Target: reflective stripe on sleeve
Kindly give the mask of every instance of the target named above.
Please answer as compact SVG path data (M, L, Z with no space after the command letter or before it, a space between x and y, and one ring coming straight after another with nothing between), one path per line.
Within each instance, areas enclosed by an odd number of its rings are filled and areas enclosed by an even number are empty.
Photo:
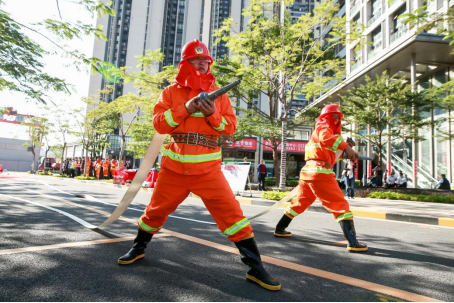
M173 151L169 149L165 149L163 152L163 156L167 156L173 160L176 161L184 163L195 163L206 162L221 159L222 155L220 151L213 153L194 155L186 155L178 154Z
M175 127L179 125L179 124L174 121L172 115L170 108L169 110L165 111L165 114L164 112L166 122L170 125L168 126Z
M222 116L222 120L219 127L213 127L214 129L218 131L222 131L224 130L226 125L228 125L228 124L225 118L223 117Z
M225 235L231 236L233 235L245 227L249 225L250 225L250 223L247 218L244 218L230 227L226 229L223 233Z
M202 115L204 114L200 112L195 112L197 113L193 113L189 116L196 117L202 117L202 118L206 116Z
M332 150L337 151L338 148L342 141L343 140L341 136L339 136L334 143L332 147Z
M306 151L308 151L318 147L321 147L319 143L314 143L310 145L306 145L305 150Z

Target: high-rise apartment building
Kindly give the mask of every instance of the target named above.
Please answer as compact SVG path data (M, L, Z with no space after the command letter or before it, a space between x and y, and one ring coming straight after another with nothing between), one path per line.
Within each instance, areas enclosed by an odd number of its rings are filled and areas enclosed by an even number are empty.
M347 66L346 79L315 101L312 105L319 106L329 103L341 103L340 95L345 94L347 90L364 83L366 76L373 77L385 71L390 75L394 75L400 78L405 78L415 90L421 90L434 86L438 86L454 78L454 64L453 47L442 37L430 32L416 33L416 29L403 24L401 15L409 12L413 12L425 4L421 0L396 0L392 1L372 0L351 0L346 2L344 10L348 19L361 23L366 27L363 34L367 39L368 44L359 50L355 50L357 43L348 44L339 53L344 52ZM401 171L408 176L410 186L429 187L434 184L441 174L445 174L450 181L454 176L454 163L452 153L454 146L454 142L447 140L442 140L435 128L419 130L426 139L416 142L404 141L400 138L396 138L387 147L384 156L388 169L396 172ZM429 2L429 11L443 13L454 6L454 1L437 1ZM426 114L427 118L434 121L440 118L447 117L450 113L438 109ZM370 169L366 174L366 167L360 167L361 175L370 174ZM369 144L366 149L370 154L375 155ZM446 121L444 128L449 129ZM361 151L367 147L362 145Z

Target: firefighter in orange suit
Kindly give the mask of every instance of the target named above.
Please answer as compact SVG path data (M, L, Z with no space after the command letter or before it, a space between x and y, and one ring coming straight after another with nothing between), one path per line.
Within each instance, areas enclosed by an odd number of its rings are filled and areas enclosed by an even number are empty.
M99 159L98 157L95 163L95 169L96 179L98 179L99 181L100 177L101 167L102 165L100 157Z
M85 165L85 169L86 173L85 174L87 178L90 176L91 162L90 157L87 157L87 160Z
M103 174L103 178L106 179L108 179L109 167L110 163L108 159L106 157L102 163Z
M244 215L221 170L221 151L217 143L220 135L232 136L236 127L236 118L227 95L222 95L213 102L207 99L201 99L199 105L195 102L199 100L199 93L216 91L215 78L209 69L213 61L206 46L198 40L193 40L185 45L182 51L182 61L178 64L179 72L175 79L175 83L165 88L154 108L153 125L159 134L171 134L171 143L166 145L161 162L161 169L150 203L138 222L138 233L132 249L118 260L118 264L129 264L144 257L146 245L150 242L153 235L163 227L168 217L191 192L201 197L208 210L216 221L218 227L239 249L242 261L250 267L246 276L248 280L256 283L269 290L279 290L282 285L268 274L263 267L260 256L249 221Z
M118 164L116 160L114 159L112 159L110 166L111 173L112 177L116 175L116 171Z
M291 236L291 233L286 230L292 219L301 214L318 198L324 207L332 214L343 230L344 235L348 242L347 249L351 252L363 252L368 250L367 246L358 242L356 238L356 234L353 221L353 215L349 209L349 205L344 196L335 178L335 175L332 169L334 164L343 156L338 157L345 152L348 159L354 160L358 158L358 155L347 142L344 142L341 135L341 120L343 116L337 104L330 104L323 108L320 115L317 119L316 128L310 140L305 148L305 156L306 164L302 169L300 173L299 189L297 197L286 209L283 216L277 225L274 235L277 237L284 237Z

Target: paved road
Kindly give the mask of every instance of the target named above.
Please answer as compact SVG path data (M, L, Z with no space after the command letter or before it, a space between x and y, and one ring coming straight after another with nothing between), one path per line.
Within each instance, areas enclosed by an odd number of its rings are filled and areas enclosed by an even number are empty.
M145 259L129 266L116 265L117 258L128 250L137 228L134 223L149 200L152 192L140 192L133 204L123 217L102 231L90 230L66 215L72 215L94 225L100 225L113 210L125 191L120 189L75 182L48 177L30 178L22 175L16 178L0 178L0 296L0 301L429 301L433 300L454 301L454 262L452 258L454 247L454 229L448 227L364 218L356 218L355 223L359 239L369 245L370 251L364 255L347 253L340 228L331 215L317 212L307 212L292 222L290 229L294 234L293 238L277 239L272 236L273 227L282 215L282 209L276 210L252 222L256 238L268 271L282 282L283 288L280 292L270 292L245 281L246 267L240 261L235 248L219 231L200 199L188 198L168 220L160 237L153 238ZM262 206L241 204L245 214L250 217L266 208ZM73 195L90 195L96 199L82 199Z

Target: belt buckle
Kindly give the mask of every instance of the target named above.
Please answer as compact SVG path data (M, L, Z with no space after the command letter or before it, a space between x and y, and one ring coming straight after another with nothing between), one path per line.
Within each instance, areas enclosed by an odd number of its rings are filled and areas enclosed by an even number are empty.
M189 145L197 145L198 141L198 133L188 132L187 135L187 142L185 142ZM194 138L192 143L190 143L191 138L191 134Z

